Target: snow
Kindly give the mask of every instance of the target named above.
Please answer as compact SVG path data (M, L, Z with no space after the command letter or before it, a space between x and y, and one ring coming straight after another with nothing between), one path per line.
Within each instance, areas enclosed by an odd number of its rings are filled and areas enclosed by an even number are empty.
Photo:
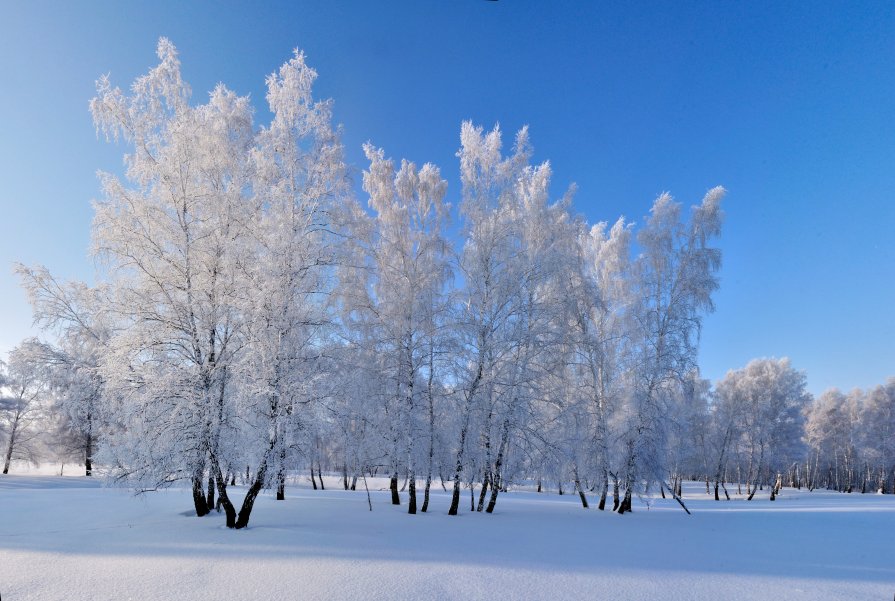
M406 515L406 505L392 507L383 481L373 482L374 512L368 512L365 492L343 492L332 477L325 492L291 485L283 503L263 494L246 531L226 530L221 516L193 517L188 491L177 489L135 496L127 490L104 488L89 478L32 474L0 476L0 567L0 594L8 601L30 600L271 599L537 599L610 598L614 600L803 599L891 599L895 590L895 549L890 540L895 527L895 496L784 489L778 500L714 502L695 483L685 488L685 499L694 515L686 516L672 500L653 499L635 504L634 513L623 516L581 507L576 496L514 491L501 496L494 515L468 513L468 490L459 517L446 516L449 497L438 488L428 514Z

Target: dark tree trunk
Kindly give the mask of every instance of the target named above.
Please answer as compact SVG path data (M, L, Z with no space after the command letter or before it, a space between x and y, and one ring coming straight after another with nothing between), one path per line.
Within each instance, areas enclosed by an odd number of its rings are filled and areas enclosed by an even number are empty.
M213 475L210 470L208 477L206 501L207 506L210 510L215 507L215 480Z
M620 505L620 501L619 494L620 494L619 487L619 481L617 475L613 474L613 512L617 511Z
M608 491L608 474L604 472L602 478L602 485L599 503L598 504L598 509L602 512L605 508Z
M199 518L207 515L210 511L203 487L203 475L204 469L200 468L194 472L191 482L192 482L192 493L196 514Z
M753 478L752 468L751 463L752 461L750 457L750 464L748 472L747 489L747 500L751 501L753 498L758 488L758 483ZM754 478L756 478L760 480L761 464L763 457L763 449L762 449L757 469L756 469Z
M362 476L366 493L368 503L369 511L373 511L371 496L369 490L367 481L366 476L362 470ZM355 474L355 482L357 478ZM372 472L371 475L372 477Z
M285 500L285 478L280 478L278 474L278 478L276 492L276 500Z
M90 430L92 429L90 425L88 425L88 432L86 437L85 452L85 475L89 477L92 476L92 464L93 438ZM88 412L88 424L91 424L90 419L90 415Z
M618 509L618 513L621 514L632 511L632 498L631 489L627 488L623 499Z
M216 459L212 455L211 462L211 471L214 476L218 491L218 506L223 507L225 514L226 527L234 529L236 520L236 512L227 492L227 482L226 478L222 472Z
M448 515L457 515L460 501L460 475L458 469L458 473L454 481L452 493L452 497L451 504L449 508Z
M311 475L311 479L312 485L314 490L317 490L317 485L314 470L313 463L312 461L310 471Z
M325 488L324 481L322 475L322 470L321 468L319 458L318 460L317 469L317 473L320 485L321 490L325 490Z
M430 498L430 490L432 481L431 470L427 478L424 490L424 498L423 503L421 508L421 512L427 512Z
M683 501L682 497L678 495L676 491L674 485L668 489L672 496L679 504L689 516L691 513ZM660 486L664 485L660 481ZM628 511L630 511L630 503L629 507Z
M282 445L279 455L279 463L276 476L276 500L285 500L286 463L286 450L285 445Z
M479 512L483 511L487 491L489 487L491 480L491 475L490 470L486 470L484 474L481 491L480 492L478 503L476 507L476 511Z
M485 511L490 514L494 511L499 492L500 492L501 488L499 484L500 477L498 476L495 482L492 482L491 489L492 490L488 505Z
M12 424L10 431L7 449L2 474L8 474L15 445L19 419L17 414Z
M400 505L400 499L398 487L398 476L397 472L394 472L391 477L390 481L391 499L393 505Z
M435 421L433 388L434 376L434 347L430 344L429 363L428 391L429 409L429 434L428 457L426 482L424 490L424 497L421 512L427 512L429 503L431 483L433 478L434 461Z
M585 492L584 491L581 486L580 479L578 475L578 471L576 466L575 471L575 481L574 483L580 497L582 504L583 508L587 509L589 507Z
M757 482L747 481L747 500L751 501L753 498L759 487Z
M254 503L263 486L267 468L266 463L262 463L254 480L248 490L235 522L235 529L241 529L247 527Z
M416 482L415 473L411 471L408 478L409 483L408 490L409 497L408 510L409 514L417 514Z
M351 491L355 491L356 489L356 485L358 477L356 474L352 476L352 480L350 485L350 489Z
M460 497L460 478L463 467L463 456L465 447L465 443L468 431L472 400L476 393L477 389L481 382L484 371L483 355L480 350L476 377L473 381L469 391L466 397L464 412L464 420L460 435L454 479L454 485L452 495L452 501L449 510L448 515L457 515L459 507ZM479 348L484 348L485 333L479 333L479 339L480 343Z
M504 459L508 449L509 431L509 418L504 420L502 429L501 440L496 461L495 462L494 470L491 476L491 487L492 491L486 512L490 514L493 513L502 483L502 470Z

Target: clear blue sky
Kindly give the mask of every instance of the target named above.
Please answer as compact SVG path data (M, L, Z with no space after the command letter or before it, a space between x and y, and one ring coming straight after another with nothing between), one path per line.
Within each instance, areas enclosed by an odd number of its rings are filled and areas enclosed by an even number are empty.
M630 7L626 3L414 0L399 1L253 3L4 2L0 10L0 357L30 331L30 309L11 272L12 261L44 264L61 277L92 279L93 265L88 253L92 198L98 196L97 169L118 170L124 149L97 140L87 108L97 76L107 72L123 87L155 63L154 49L159 35L175 42L197 102L219 81L255 99L260 122L266 120L263 80L300 46L319 73L318 94L335 99L335 117L342 124L349 160L358 171L364 167L361 144L369 139L393 156L438 163L450 183L449 196L456 203L459 193L456 157L461 120L470 119L489 128L497 121L508 135L529 123L538 160L551 159L556 197L573 181L580 187L575 206L590 220L641 219L658 193L667 190L689 206L717 183L728 188L721 288L716 313L705 320L701 358L704 375L714 379L758 356L790 356L795 367L807 371L810 390L872 386L895 372L895 3L671 3Z

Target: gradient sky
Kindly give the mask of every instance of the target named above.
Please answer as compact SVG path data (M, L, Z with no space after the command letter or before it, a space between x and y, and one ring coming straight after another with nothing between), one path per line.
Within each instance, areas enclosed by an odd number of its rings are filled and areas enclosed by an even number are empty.
M724 259L716 312L705 319L700 360L704 376L714 380L758 356L790 356L795 367L807 371L809 389L870 387L895 373L895 3L643 3L539 2L466 0L252 3L6 2L0 9L0 357L30 333L30 308L11 271L13 261L44 264L60 277L93 280L93 262L89 255L91 199L98 196L97 169L119 170L124 147L97 140L87 107L97 77L106 72L123 88L154 64L157 38L167 35L176 45L197 103L219 81L255 100L258 122L267 121L263 80L299 46L319 73L317 96L332 97L356 180L364 166L361 144L368 139L394 157L438 164L449 183L449 200L459 201L457 151L461 120L469 119L488 128L499 121L509 147L513 131L529 123L537 159L552 161L555 197L577 182L576 208L591 221L615 220L620 214L641 222L657 194L667 190L686 205L697 203L708 188L721 184L729 190L721 247Z

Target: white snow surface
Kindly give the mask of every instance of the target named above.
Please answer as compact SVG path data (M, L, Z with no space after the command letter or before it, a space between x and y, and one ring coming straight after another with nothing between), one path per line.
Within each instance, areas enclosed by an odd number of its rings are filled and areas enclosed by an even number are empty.
M224 600L299 599L556 599L669 600L804 599L808 600L891 599L895 593L895 496L785 489L776 502L761 498L715 502L695 482L685 489L685 499L694 515L688 516L671 500L638 501L634 513L623 516L580 507L577 496L514 491L501 495L494 515L469 513L469 491L464 491L461 516L446 516L450 497L438 487L427 514L406 515L406 505L392 507L382 481L373 482L374 512L369 512L364 491L346 492L330 477L326 491L309 490L304 484L287 488L287 500L277 502L268 493L259 497L248 530L227 530L222 515L195 518L188 490L174 489L135 496L128 490L105 488L95 479L30 474L0 476L0 594L4 601L214 599ZM245 490L234 486L234 498Z

